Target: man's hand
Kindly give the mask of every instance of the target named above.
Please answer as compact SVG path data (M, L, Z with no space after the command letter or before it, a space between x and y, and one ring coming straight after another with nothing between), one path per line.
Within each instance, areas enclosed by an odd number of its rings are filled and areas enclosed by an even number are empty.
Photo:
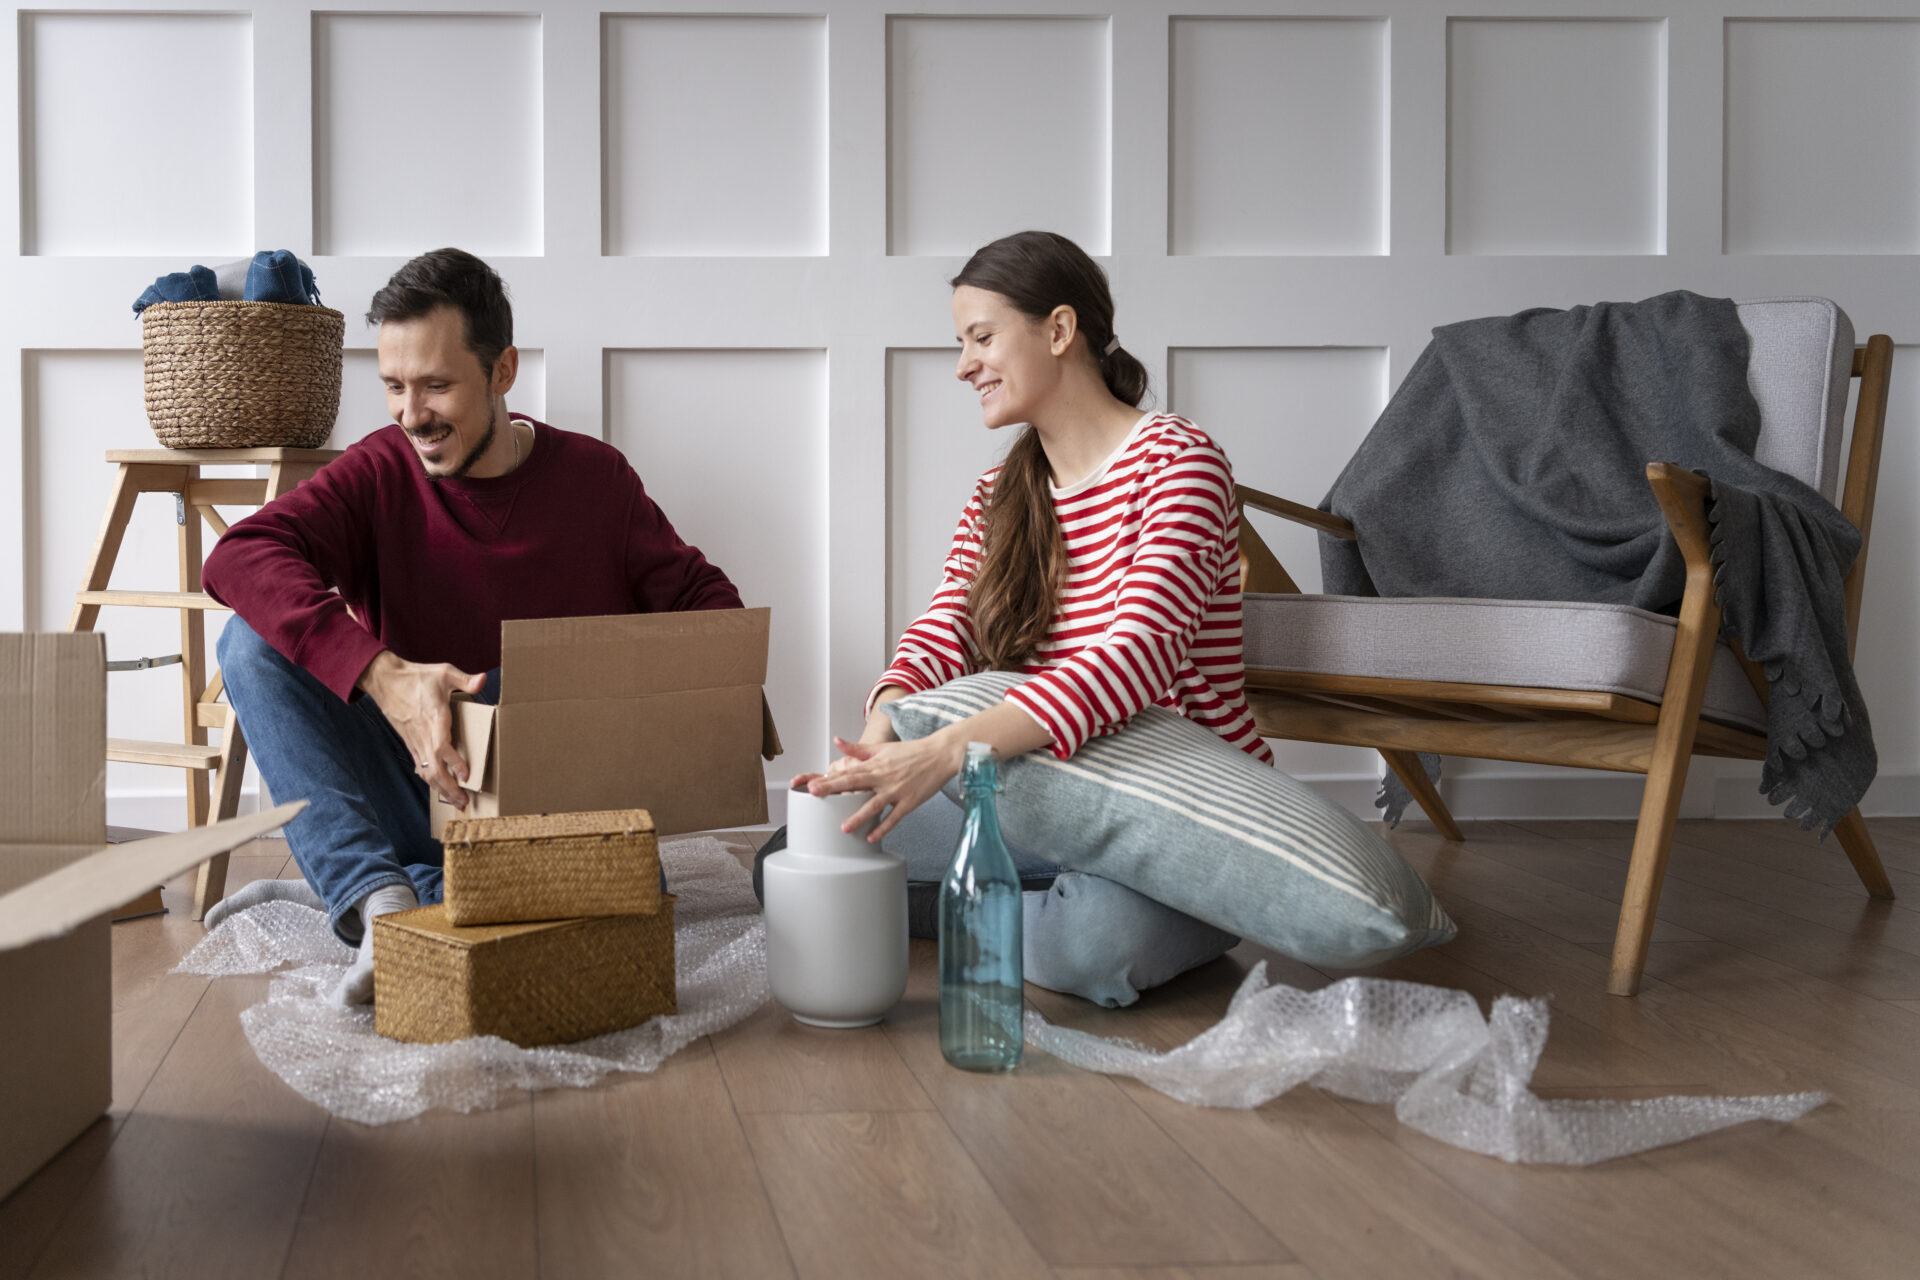
M468 764L452 745L450 699L454 692L478 694L484 686L485 674L470 675L449 664L419 664L407 662L389 650L383 650L371 661L356 682L358 688L372 698L400 736L414 762L416 773L443 799L458 809L466 808L466 798L460 784L468 778Z

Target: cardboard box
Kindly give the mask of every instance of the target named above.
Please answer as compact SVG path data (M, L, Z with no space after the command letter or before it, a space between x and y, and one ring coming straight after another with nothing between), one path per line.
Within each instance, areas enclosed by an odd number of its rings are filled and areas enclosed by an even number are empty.
M467 807L463 812L434 796L430 814L432 833L439 838L448 819L623 809L647 809L660 835L760 824L768 818L762 757L780 754L779 738L763 696L771 610L763 608L504 622L502 626L501 701L492 707L461 698L454 702L454 743L468 763Z
M230 850L290 819L305 803L174 835L108 846L105 819L106 676L104 638L98 634L0 635L0 867L0 1022L9 1044L0 1057L0 1198L10 1193L107 1110L111 1100L111 958L108 916L115 908L218 853Z

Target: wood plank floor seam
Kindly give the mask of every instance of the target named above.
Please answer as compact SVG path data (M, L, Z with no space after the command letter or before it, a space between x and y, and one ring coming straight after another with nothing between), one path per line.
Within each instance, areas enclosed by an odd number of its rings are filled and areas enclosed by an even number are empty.
M530 1098L528 1109L529 1139L528 1143L529 1181L535 1191L531 1198L531 1234L533 1254L533 1276L538 1277L543 1276L540 1224L540 1198L537 1191L539 1184L539 1151L538 1108L533 1105Z
M277 1275L283 1280L292 1263L294 1247L299 1237L299 1225L305 1215L311 1199L315 1177L325 1150L328 1133L334 1123L334 1118L330 1114L323 1124L319 1139L315 1143L299 1205L294 1217L294 1228L289 1231L281 1265Z
M785 1229L777 1212L772 1212L774 1227L794 1274L799 1275L799 1267ZM751 1160L760 1194L772 1211L773 1202L767 1186L765 1171L755 1155ZM701 1037L701 1042L714 1057L725 1087L724 1065L720 1063L710 1036ZM741 1115L729 1088L728 1099L736 1126L740 1127L744 1138L744 1126Z
M1046 1254L1041 1245L1020 1222L1016 1205L1010 1203L1001 1186L981 1167L964 1140L944 1111L936 1104L934 1112L959 1149L966 1154L968 1160L978 1172L994 1197L1034 1254L1045 1262ZM1047 1263L1049 1271L1054 1270L1052 1263Z

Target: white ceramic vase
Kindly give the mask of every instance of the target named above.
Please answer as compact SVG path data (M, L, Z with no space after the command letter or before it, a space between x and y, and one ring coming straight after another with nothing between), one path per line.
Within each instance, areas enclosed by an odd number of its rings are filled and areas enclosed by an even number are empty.
M871 795L858 793L816 797L800 787L788 793L788 848L768 856L763 863L763 887L769 975L773 996L802 1022L825 1027L856 1027L875 1023L901 999L908 978L908 946L905 859L866 842L871 823L853 835L839 829Z

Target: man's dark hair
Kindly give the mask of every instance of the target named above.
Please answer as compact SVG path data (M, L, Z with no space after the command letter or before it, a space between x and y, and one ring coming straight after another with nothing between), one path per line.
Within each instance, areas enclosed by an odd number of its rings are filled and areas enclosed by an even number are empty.
M369 324L420 318L443 306L453 306L464 318L467 347L478 359L486 376L490 378L499 355L513 343L511 308L503 282L490 266L474 255L455 248L442 248L420 255L404 265L372 299L366 319Z

